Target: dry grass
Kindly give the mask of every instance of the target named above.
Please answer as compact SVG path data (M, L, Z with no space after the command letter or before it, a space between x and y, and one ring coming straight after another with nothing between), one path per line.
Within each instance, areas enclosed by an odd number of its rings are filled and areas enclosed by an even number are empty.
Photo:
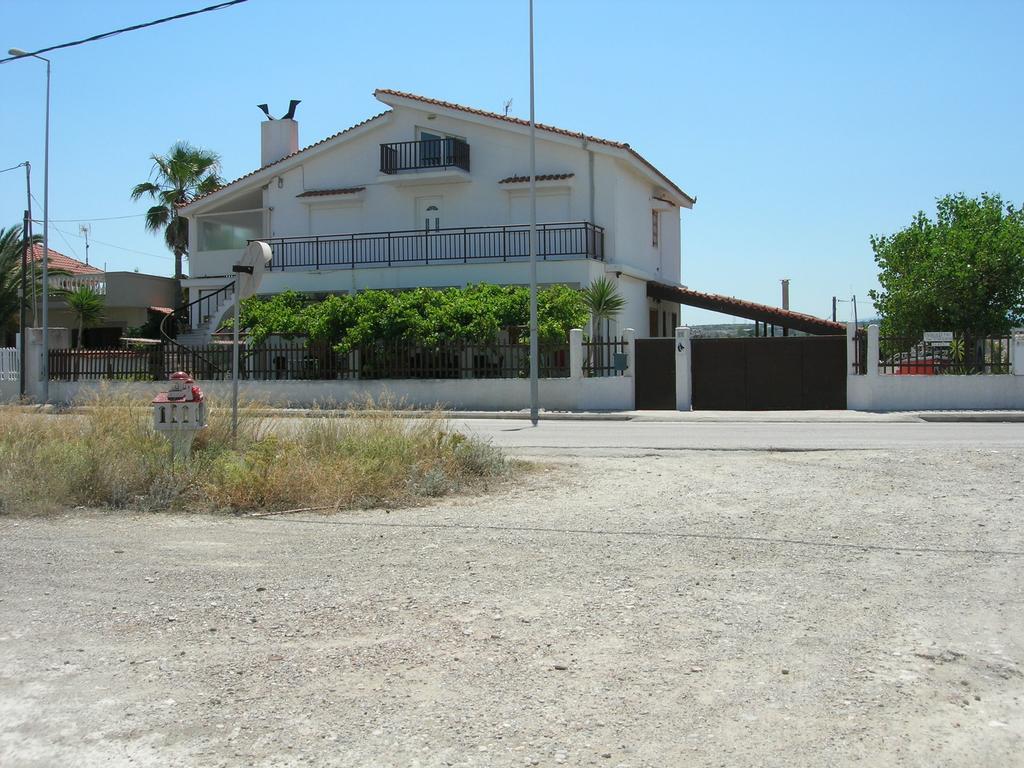
M254 415L256 408L242 410L237 441L231 439L229 406L211 401L209 426L196 438L191 457L170 462L169 443L152 429L149 405L130 400L92 401L83 413L55 416L27 413L11 408L0 408L0 513L49 511L75 505L125 507L146 509L273 510L301 507L357 508L384 505L410 505L430 497L482 487L508 474L509 465L496 447L454 431L440 415L408 420L394 409L369 402L344 414L311 419L291 435L274 428L273 420Z

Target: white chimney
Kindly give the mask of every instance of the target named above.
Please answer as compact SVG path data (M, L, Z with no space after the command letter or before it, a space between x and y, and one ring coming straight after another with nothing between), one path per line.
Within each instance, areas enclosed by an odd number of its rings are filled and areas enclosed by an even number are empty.
M293 119L282 118L274 120L266 120L261 123L261 166L266 166L298 151L298 123Z

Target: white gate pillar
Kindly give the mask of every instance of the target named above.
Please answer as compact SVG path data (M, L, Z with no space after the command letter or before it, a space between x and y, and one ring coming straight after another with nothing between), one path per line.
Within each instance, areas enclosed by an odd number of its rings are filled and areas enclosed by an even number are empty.
M869 376L874 377L879 375L880 343L880 327L876 324L868 325L867 356L867 360L865 361L866 373Z
M626 328L623 335L625 343L625 352L627 356L627 367L622 374L627 377L633 377L635 374L635 330L632 328Z
M1020 376L1024 376L1024 330L1020 329L1013 329L1011 332L1011 341L1009 353L1009 360L1012 374Z
M676 327L675 332L675 375L676 405L678 411L692 411L691 329L687 327Z
M569 368L570 378L575 379L583 379L584 359L583 334L582 329L570 329L569 334Z

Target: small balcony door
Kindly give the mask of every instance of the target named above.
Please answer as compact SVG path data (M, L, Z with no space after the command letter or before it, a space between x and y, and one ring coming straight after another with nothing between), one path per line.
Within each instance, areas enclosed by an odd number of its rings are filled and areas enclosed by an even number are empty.
M421 130L419 147L421 167L429 167L433 166L446 167L452 163L452 139L448 137Z

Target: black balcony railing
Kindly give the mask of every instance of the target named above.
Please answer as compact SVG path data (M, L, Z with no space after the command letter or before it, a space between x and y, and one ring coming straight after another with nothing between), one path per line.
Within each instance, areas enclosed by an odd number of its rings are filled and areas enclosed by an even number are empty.
M529 227L525 225L500 226L328 235L309 237L278 238L266 240L274 254L268 269L281 270L298 268L329 269L460 262L465 263L482 260L505 261L527 258L529 254ZM538 258L544 260L575 258L604 259L604 229L589 222L543 223L537 227Z
M444 138L415 141L380 144L380 171L387 174L394 174L404 170L459 168L468 172L470 168L470 147L464 140L453 138Z

